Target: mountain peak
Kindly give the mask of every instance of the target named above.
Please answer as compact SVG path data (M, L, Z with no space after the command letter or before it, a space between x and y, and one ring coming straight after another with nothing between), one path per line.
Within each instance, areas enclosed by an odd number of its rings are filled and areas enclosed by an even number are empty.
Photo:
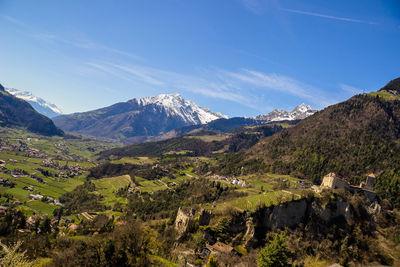
M211 112L209 109L201 107L192 101L186 100L178 93L173 93L132 99L126 102L117 103L108 107L82 113L60 116L53 119L58 126L67 131L71 131L85 134L110 138L123 139L127 142L135 142L163 134L182 127L203 124L222 118L228 118L221 114Z
M276 109L269 113L265 115L260 115L256 117L257 120L272 121L296 120L303 119L314 114L317 110L313 110L311 106L303 103L294 108L292 111L288 111L284 110Z
M51 118L62 114L62 111L55 105L44 100L44 99L37 97L30 92L26 91L19 90L12 88L5 88L6 91L18 98L27 101L35 110L44 115Z
M312 107L309 105L307 105L303 103L295 107L292 111L293 112L305 112L312 111Z
M9 127L21 127L25 128L29 131L48 136L56 135L61 136L65 134L53 124L54 123L47 117L40 114L28 103L22 99L18 98L5 90L2 85L0 88L2 90L0 94L0 126Z
M171 94L162 94L155 96L145 97L131 100L143 106L151 105L155 105L164 108L168 115L173 116L178 116L182 118L186 122L192 124L204 124L220 118L226 118L228 117L219 113L215 113L211 112L208 108L204 108L199 106L194 102L189 100L185 100L179 93L173 93Z

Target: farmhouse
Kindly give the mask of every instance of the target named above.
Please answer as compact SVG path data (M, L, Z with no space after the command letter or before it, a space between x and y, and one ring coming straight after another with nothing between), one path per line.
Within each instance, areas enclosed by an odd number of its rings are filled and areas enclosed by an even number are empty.
M221 242L217 242L213 245L212 246L208 245L207 244L205 249L203 249L203 254L207 254L206 255L210 254L210 252L216 252L222 254L229 254L233 251L233 247L230 246Z
M29 194L29 196L27 196L31 199L36 200L41 200L43 197L43 195L37 194Z

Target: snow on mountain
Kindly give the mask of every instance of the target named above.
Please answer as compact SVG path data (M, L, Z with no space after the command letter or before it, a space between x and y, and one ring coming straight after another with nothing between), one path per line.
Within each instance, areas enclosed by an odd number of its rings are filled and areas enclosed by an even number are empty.
M11 94L30 103L33 108L38 112L50 118L57 116L62 114L62 111L55 105L44 100L44 99L34 96L31 92L23 91L12 88L5 88L6 92L7 91Z
M266 115L260 115L256 117L257 120L272 121L296 120L303 119L314 114L317 110L313 110L311 106L303 103L294 108L292 111L288 111L284 110L276 109Z
M156 96L133 99L126 102L121 102L107 107L85 112L59 116L52 119L57 126L66 131L121 140L132 143L146 141L150 137L154 137L171 132L173 130L187 126L203 124L213 121L220 118L228 118L221 114L214 113L207 109L200 107L192 101L184 100L180 94L163 94Z
M186 123L191 124L205 124L214 120L221 118L229 118L223 114L217 113L212 113L209 109L200 107L192 101L183 99L183 97L177 93L172 94L160 94L160 95L130 100L135 101L140 105L144 106L153 104L164 108L166 112L169 116L178 116L182 118Z

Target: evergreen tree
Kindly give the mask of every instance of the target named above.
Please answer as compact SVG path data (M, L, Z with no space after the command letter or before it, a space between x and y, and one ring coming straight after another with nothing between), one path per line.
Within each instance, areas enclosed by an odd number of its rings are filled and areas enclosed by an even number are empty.
M287 247L284 243L285 243L287 237L285 232L282 232L275 234L274 239L261 250L258 255L258 263L259 267L268 267L272 266L276 267L287 266L290 253Z

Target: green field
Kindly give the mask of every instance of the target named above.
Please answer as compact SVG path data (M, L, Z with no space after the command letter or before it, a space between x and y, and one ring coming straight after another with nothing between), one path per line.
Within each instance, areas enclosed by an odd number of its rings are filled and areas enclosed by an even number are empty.
M244 210L255 211L257 207L264 205L266 206L275 205L282 201L286 201L291 200L291 194L281 191L273 191L275 192L262 193L251 195L225 202L224 202L219 205L228 205Z
M51 214L56 206L50 203L29 199L29 194L38 194L51 197L58 198L63 194L72 190L85 181L86 175L84 170L82 175L68 178L54 177L63 170L42 166L45 159L49 158L63 166L67 164L71 166L76 164L83 168L87 169L95 165L90 161L95 158L95 154L101 151L118 145L87 139L66 139L62 137L46 137L27 132L21 129L0 128L0 137L3 141L2 146L7 148L7 150L0 151L0 158L6 162L6 170L0 170L0 178L4 178L15 183L15 188L0 186L0 194L11 194L14 200L20 200L23 204L17 208L23 210L30 214L33 213ZM27 152L17 150L19 146L40 150L37 155L31 155ZM20 170L26 173L13 178L10 172ZM42 179L44 183L41 183L29 176L34 175ZM34 191L29 191L22 189L27 186L33 186ZM51 174L46 177L39 169L47 171Z
M378 96L384 98L386 100L399 100L400 98L400 96L396 95L394 94L396 93L392 93L387 91L376 91L378 92L373 92L368 94L375 97L376 96Z
M125 198L119 197L116 196L116 192L117 192L119 188L122 188L127 186L132 183L132 182L129 175L124 175L122 176L115 177L109 178L104 178L96 180L93 180L93 182L96 186L96 192L97 192L103 196L104 196L104 201L102 202L106 205L113 205L118 202L121 203L125 203L127 202Z
M192 138L199 139L205 142L221 141L225 140L228 136L228 135L217 134L219 135L212 135L194 136L188 136L185 138Z
M144 163L145 164L152 164L157 160L152 158L146 157L124 157L118 160L111 161L111 163L116 164L134 164L139 165Z

